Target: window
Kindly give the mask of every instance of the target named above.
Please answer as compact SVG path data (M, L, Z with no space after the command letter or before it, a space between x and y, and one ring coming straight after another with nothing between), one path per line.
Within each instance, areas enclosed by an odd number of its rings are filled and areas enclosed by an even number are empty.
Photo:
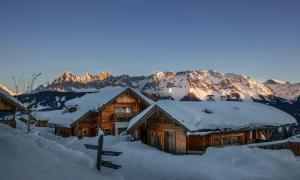
M67 107L68 111L68 112L73 113L71 112L76 112L77 110L77 105L71 105L73 106L69 106Z
M239 136L232 136L231 139L231 144L234 145L239 145L240 144L240 140Z
M221 138L213 138L213 146L221 146Z
M10 120L14 119L14 113L12 112L0 112L0 120Z
M82 129L82 135L84 136L88 135L88 129Z
M224 137L223 140L223 145L226 145L231 144L231 138L229 137Z
M115 109L115 113L131 113L132 112L130 107L118 107Z

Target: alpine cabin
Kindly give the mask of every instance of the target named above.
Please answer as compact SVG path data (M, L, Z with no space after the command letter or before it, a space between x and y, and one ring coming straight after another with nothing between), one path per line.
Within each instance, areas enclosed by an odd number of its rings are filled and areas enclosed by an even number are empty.
M65 104L66 108L59 114L50 118L48 123L55 126L55 134L63 136L90 136L88 137L96 136L100 128L106 135L117 135L127 130L130 119L151 105L152 101L134 89L128 88L111 88L113 89L104 90L99 92L87 94L81 97L66 102Z
M2 123L10 125L10 126L15 128L16 126L15 115L16 111L20 111L25 109L24 108L22 104L15 98L7 92L4 89L0 88L0 123Z
M168 100L161 100L152 105L130 121L128 131L134 139L140 140L144 143L158 148L164 151L177 154L197 153L205 151L209 147L221 147L229 145L237 145L253 143L271 139L278 127L297 125L296 119L284 112L273 107L253 102L222 101L216 102L214 101L208 102L174 101Z

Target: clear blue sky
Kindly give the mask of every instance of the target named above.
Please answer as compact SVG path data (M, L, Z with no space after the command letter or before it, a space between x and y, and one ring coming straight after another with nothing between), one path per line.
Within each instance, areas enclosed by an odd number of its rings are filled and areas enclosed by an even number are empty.
M70 71L78 75L88 72L97 73L102 70L107 70L114 74L147 75L153 72L169 70L174 71L200 69L204 70L211 69L225 73L230 72L247 75L261 81L271 78L300 83L300 0L267 0L249 1L243 0L195 1L181 0L183 1L167 0L148 1L138 0L134 1L128 0L88 0L84 1L70 0L53 0L49 1L41 0L0 0L0 82L12 87L11 75L18 76L22 73L29 74L35 72L43 72L43 74L38 83L51 81L65 70Z

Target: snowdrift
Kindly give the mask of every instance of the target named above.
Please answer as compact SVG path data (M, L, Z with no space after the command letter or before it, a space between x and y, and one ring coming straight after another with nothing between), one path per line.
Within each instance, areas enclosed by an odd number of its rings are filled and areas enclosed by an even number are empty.
M160 151L155 148L146 145L139 142L121 142L112 147L123 152L123 155L113 160L124 166L120 170L125 179L141 179L148 180L155 179L182 180L180 179L189 180L201 179L204 180L231 180L235 179L252 180L298 180L300 176L300 166L299 157L294 156L292 152L288 150L267 150L255 148L250 148L243 146L236 146L221 148L209 148L204 155L174 155ZM134 169L135 173L128 173Z
M98 179L123 179L111 173L109 176L105 176L97 171L94 167L94 160L88 156L81 152L66 148L66 147L56 142L44 138L37 135L29 135L19 130L13 129L5 125L0 124L0 172L0 180L18 180L22 179L35 180L47 180L62 179L66 180L70 179L75 180L90 179L88 180Z

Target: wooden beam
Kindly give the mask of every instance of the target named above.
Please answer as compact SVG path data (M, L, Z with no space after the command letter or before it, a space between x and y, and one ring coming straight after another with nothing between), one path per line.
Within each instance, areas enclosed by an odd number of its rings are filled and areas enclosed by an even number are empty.
M186 148L187 154L189 151L189 136L186 135L186 140L187 144Z
M274 128L270 129L268 131L268 139L270 139L270 138L274 132Z
M267 139L267 134L266 134L265 130L260 130L260 131Z
M103 141L103 135L100 135L98 139L98 148L99 148L97 152L97 162L96 166L99 171L101 171L102 159L102 155Z

